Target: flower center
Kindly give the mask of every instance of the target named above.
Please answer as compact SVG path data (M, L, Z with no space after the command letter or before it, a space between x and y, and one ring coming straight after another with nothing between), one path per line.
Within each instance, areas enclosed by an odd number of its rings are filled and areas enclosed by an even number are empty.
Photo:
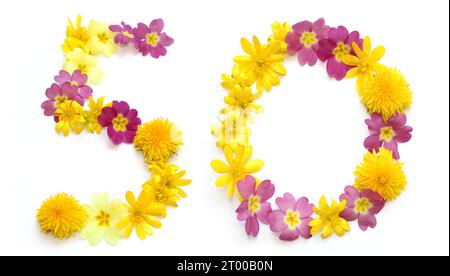
M99 226L109 226L110 222L110 214L105 212L102 209L96 217L95 217L97 221Z
M284 219L286 224L287 224L289 228L293 230L294 229L297 227L300 222L300 220L299 213L295 212L291 211L293 210L288 210L288 211L286 214Z
M85 64L79 63L78 65L77 63L77 68L80 72L85 74L88 73L88 66Z
M76 81L72 81L70 82L71 86L78 86L78 82Z
M121 33L123 34L123 35L129 38L133 38L134 37L133 34L130 33L126 31L125 31Z
M367 198L361 198L355 201L355 210L360 213L365 214L366 214L368 210L373 206Z
M343 56L348 55L350 52L350 47L342 42L339 42L335 48L334 48L332 52L335 57L338 61L341 61Z
M155 47L159 41L160 40L158 35L155 33L150 33L146 35L146 39L148 44L153 46Z
M392 127L390 126L385 127L381 128L380 133L380 139L381 139L387 142L390 142L395 135L395 133Z
M259 202L260 200L258 196L253 195L249 197L248 204L248 208L250 211L252 216L255 212L259 211L260 207L260 203Z
M122 114L118 114L116 118L114 118L112 122L113 126L116 131L125 131L128 123L128 121Z
M389 180L387 176L383 175L378 175L377 178L378 185L383 186L385 186L387 184L388 180Z
M360 60L357 66L357 67L361 73L366 74L370 73L372 68L371 65L370 61L368 57L364 56L365 57L360 58Z
M103 43L106 43L108 40L108 36L106 32L102 32L104 33L99 33L98 36L97 35L99 41Z
M300 40L303 45L309 48L310 47L314 44L318 43L317 42L316 34L313 32L304 32L301 37Z
M56 103L56 105L59 105L63 103L67 100L68 100L67 96L57 96L55 97Z

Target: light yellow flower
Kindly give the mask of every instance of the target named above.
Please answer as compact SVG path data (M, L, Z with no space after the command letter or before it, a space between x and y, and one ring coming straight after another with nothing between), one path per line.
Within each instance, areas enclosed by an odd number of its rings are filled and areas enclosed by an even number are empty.
M70 129L78 134L83 130L86 121L85 116L85 112L82 106L78 102L70 100L67 100L57 105L54 115L59 119L55 126L57 133L59 133L62 131L64 136L68 136Z
M220 126L212 125L211 128L212 133L217 139L216 146L222 149L227 145L231 146L230 147L234 153L239 145L246 147L248 146L250 134L250 129L247 125L246 119L241 110L230 109L232 110L226 110L225 114L226 118L220 121Z
M354 186L359 190L370 189L380 194L385 200L390 201L396 199L398 195L402 192L407 184L406 176L402 169L403 163L399 162L393 158L393 154L390 150L383 148L379 148L379 152L378 155L375 151L366 153L363 161L360 165L356 167L354 174L356 177Z
M111 56L117 51L118 47L114 42L114 38L115 34L109 30L109 25L105 23L100 23L92 20L89 25L87 32L89 36L89 40L87 41L87 45L90 51L90 54L95 55L102 54L107 57Z
M223 74L222 76L222 80L223 80L221 84L222 87L228 90L233 89L235 85L238 85L242 87L248 87L252 86L255 81L254 77L253 80L250 75L246 73L241 70L240 69L239 65L235 64L232 69L232 74L230 75Z
M126 211L121 201L117 200L109 201L109 196L107 192L102 194L94 194L92 198L91 205L86 206L88 213L88 222L85 227L81 230L80 235L82 239L88 240L89 244L93 246L99 244L103 238L109 245L116 245L124 235L124 230L117 227L117 222L122 218Z
M250 146L246 147L242 146L238 146L235 154L229 145L226 145L224 148L225 157L228 165L220 160L214 160L210 163L212 167L217 173L224 174L217 179L216 184L217 187L222 187L227 186L227 195L232 198L233 192L236 188L237 181L244 179L245 175L250 175L259 171L264 166L264 162L261 160L255 160L249 161L251 157L252 153L252 147Z
M37 219L43 232L50 233L54 236L60 239L63 239L71 237L85 225L87 218L87 212L85 208L79 204L79 202L71 195L64 193L60 193L44 201L37 213Z
M272 43L268 45L261 45L257 37L253 35L253 46L248 40L244 38L241 39L241 44L242 48L249 56L235 56L234 61L240 66L240 70L250 75L250 78L255 79L257 91L265 90L270 91L272 86L277 86L280 82L279 75L286 75L286 68L281 63L285 58L283 54L278 54L280 47L279 43Z
M292 30L292 28L289 24L285 22L281 24L277 21L275 21L272 25L272 33L268 39L269 44L270 43L279 43L280 45L280 52L283 53L287 53L287 44L285 40L286 35Z
M80 70L84 74L88 74L88 84L96 84L100 83L103 76L103 72L96 66L98 62L96 58L84 52L80 48L76 48L71 52L67 53L66 58L66 62L63 67L64 70L71 73L76 70Z
M370 37L366 36L363 43L363 49L361 50L359 46L354 42L352 42L352 47L356 55L346 55L342 57L342 62L349 66L354 67L348 71L345 78L353 78L357 77L357 90L359 91L362 85L368 80L374 77L375 73L384 66L377 62L384 56L385 50L384 46L377 46L372 52L372 49Z
M63 45L61 46L64 53L69 53L78 48L82 49L84 52L89 53L89 50L87 46L87 42L89 38L86 27L81 26L82 17L78 14L75 27L70 18L68 19L69 23L66 30L66 37Z
M94 133L100 134L103 128L98 122L98 118L101 114L104 107L109 107L113 105L110 103L103 105L105 96L98 98L96 102L91 95L89 98L89 110L86 111L86 127L89 132Z
M346 232L350 231L350 227L348 222L344 219L338 215L345 209L346 205L346 199L338 203L333 199L330 207L328 204L325 196L322 196L319 202L319 209L314 205L314 212L318 217L309 222L309 226L311 226L311 234L315 235L322 231L321 237L326 238L333 234L333 231L340 236L343 236Z
M125 229L125 237L130 237L130 236L134 227L138 236L141 240L145 240L146 235L152 235L153 233L151 226L157 228L161 228L161 221L154 216L161 216L165 215L165 206L155 202L155 195L151 192L141 191L141 192L137 200L132 192L128 191L126 194L126 199L128 203L123 205L127 208L127 212L122 219L118 222L117 227Z

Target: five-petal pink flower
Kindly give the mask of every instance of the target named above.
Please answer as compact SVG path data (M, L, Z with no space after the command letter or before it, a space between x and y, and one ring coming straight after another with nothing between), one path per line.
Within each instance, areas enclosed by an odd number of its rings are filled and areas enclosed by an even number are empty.
M374 150L378 153L379 148L383 147L392 151L394 159L399 159L400 157L398 150L398 143L403 143L408 142L411 138L412 127L406 125L407 118L405 114L396 114L390 118L385 122L383 118L380 114L376 113L372 113L371 118L365 120L371 134L366 138L364 142L364 146L370 151Z
M273 210L269 215L270 228L273 232L280 233L279 239L289 241L297 239L300 236L306 239L311 237L309 222L312 220L311 216L313 212L313 204L310 204L306 197L301 198L296 201L292 194L286 192L283 197L278 197L276 200L276 204L280 210Z
M109 28L111 31L116 33L115 37L114 38L115 43L118 44L125 46L131 43L138 49L138 45L136 40L135 39L135 29L130 26L122 21L120 25L110 25Z
M162 19L156 19L151 22L149 26L140 22L135 30L135 35L139 50L144 56L148 54L155 58L165 55L167 51L165 47L169 46L175 41L164 32L162 32L163 26L164 28L164 23Z
M355 42L361 49L363 41L360 37L358 32L354 31L349 34L347 29L343 26L339 26L336 28L329 28L326 39L321 39L319 42L319 46L316 52L317 55L320 60L327 63L326 67L329 75L337 80L342 80L345 76L347 72L351 67L343 63L342 60L343 56L350 54L355 56L352 46L352 42Z
M306 64L312 66L316 64L317 60L316 50L317 50L320 40L327 38L327 32L329 27L325 24L325 20L321 18L312 23L309 21L304 21L297 23L292 26L292 31L287 34L285 40L288 46L287 49L290 54L296 54L299 64L303 66Z
M66 100L75 100L77 93L77 88L72 86L71 84L66 82L61 85L54 83L47 89L45 93L48 99L41 104L41 108L44 109L44 115L49 116L53 116L58 104L63 102Z
M237 213L237 219L241 221L245 220L245 229L247 234L256 237L259 231L259 221L264 224L269 224L268 216L272 209L270 203L266 201L271 198L275 191L275 187L270 180L266 180L260 183L256 189L256 179L252 176L248 175L242 180L237 183L237 187L239 192L244 199L236 211Z
M352 186L347 186L344 191L346 192L340 196L340 201L346 200L346 209L340 213L340 217L348 221L358 220L358 224L361 230L366 231L369 227L373 228L376 226L377 222L375 215L379 213L383 209L385 202L383 198L376 192L369 189L365 189L360 192L359 190Z
M65 83L69 83L71 86L76 88L76 94L73 100L77 101L80 105L84 106L84 101L88 99L92 95L93 91L92 88L87 85L86 84L88 80L88 75L84 74L79 70L75 70L72 74L70 74L64 70L61 70L58 75L53 78L58 84L62 85Z

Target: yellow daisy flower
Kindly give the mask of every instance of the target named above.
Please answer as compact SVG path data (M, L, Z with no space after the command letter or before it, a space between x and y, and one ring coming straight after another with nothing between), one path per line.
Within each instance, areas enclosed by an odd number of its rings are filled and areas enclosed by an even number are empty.
M138 151L142 151L147 162L149 163L157 161L162 161L166 162L180 150L179 146L183 145L182 134L180 130L171 122L169 120L160 118L143 124L138 127L134 141L134 146Z
M37 212L37 219L41 229L43 232L50 233L54 236L60 239L63 239L71 237L85 225L87 218L87 212L85 208L80 205L78 201L71 195L64 193L60 193L44 201L42 205Z
M285 22L281 24L277 21L275 21L272 25L272 33L269 37L268 40L269 43L279 43L280 47L280 52L283 53L287 53L287 44L285 40L286 35L292 30L292 28L289 24Z
M71 73L76 70L80 70L84 74L88 74L88 84L99 84L103 76L103 72L97 67L97 62L98 64L97 58L85 53L84 51L79 48L75 48L72 52L67 53L66 57L66 61L63 67L64 70Z
M224 102L231 107L236 108L240 108L247 111L258 113L262 112L263 110L262 106L258 105L259 104L254 103L257 99L261 97L262 92L253 93L251 87L243 87L239 85L235 85L229 92L229 94L224 98Z
M407 180L402 168L403 164L393 158L393 154L390 150L380 147L378 155L374 150L372 153L368 152L364 157L363 161L360 165L356 167L354 174L356 177L354 186L359 190L370 189L380 194L385 200L390 201L396 199L398 195L402 192L407 184Z
M223 82L221 84L222 87L228 90L233 89L235 85L239 85L242 87L247 87L252 86L255 81L255 79L251 79L249 75L241 70L240 69L239 65L235 64L232 69L232 74L230 75L223 74L222 77Z
M238 146L235 154L229 145L226 145L224 148L225 157L228 165L220 160L214 160L210 163L212 167L217 173L224 174L217 179L216 184L217 187L222 187L227 186L227 195L232 198L233 192L236 188L237 181L244 179L245 176L258 172L264 166L264 162L261 160L255 160L249 161L252 154L252 147L250 146L246 147L242 146Z
M109 107L113 105L110 103L103 105L105 96L98 98L96 102L91 95L89 98L89 110L86 111L86 127L89 132L94 133L100 134L103 128L98 122L98 118L101 114L104 107Z
M318 217L309 222L309 226L311 226L311 234L315 235L322 231L321 236L322 238L326 238L333 234L333 231L340 236L343 236L346 232L350 231L350 227L348 222L344 219L338 215L346 208L346 199L338 203L333 199L330 207L328 204L325 196L322 196L319 202L319 209L314 205L314 212Z
M168 188L176 191L176 194L184 198L188 196L181 188L181 187L189 185L192 181L188 179L183 179L186 173L186 170L180 170L179 166L173 164L161 162L157 162L149 165L149 168L153 175L159 175L161 179L160 180L161 183Z
M153 233L151 226L155 228L161 228L161 223L159 219L155 218L155 216L161 216L165 215L165 206L155 202L154 194L151 192L141 191L141 192L137 200L132 192L128 191L126 194L126 199L128 203L123 205L127 208L127 212L122 219L118 222L117 227L126 229L125 230L124 236L129 238L134 227L138 236L141 240L145 240L146 235L152 235Z
M346 78L353 78L357 77L357 88L359 92L361 85L374 76L378 69L379 69L383 66L377 62L384 56L385 50L384 46L377 46L372 52L371 42L370 37L366 36L363 42L363 49L361 50L359 46L354 42L352 43L352 47L356 55L346 55L342 57L342 62L349 66L354 67L347 72Z
M115 42L114 43L114 38L115 34L109 30L109 25L105 23L100 23L92 20L89 25L87 32L89 36L89 40L87 41L87 45L90 51L90 54L95 55L102 54L107 57L111 56L116 52L118 48Z
M78 102L70 100L66 100L58 105L56 111L55 109L54 115L59 119L55 126L56 132L59 133L62 131L64 136L68 136L70 129L76 133L79 134L83 129L86 121L85 116L85 112L82 106Z
M69 53L78 48L82 49L84 52L89 53L87 45L87 41L89 40L89 35L86 28L81 26L82 17L78 14L75 27L69 17L69 24L66 30L66 37L63 45L61 46L64 53Z
M87 223L80 233L81 238L88 240L89 244L93 246L99 244L103 238L109 245L117 245L119 239L123 237L124 233L123 229L119 229L117 226L117 222L122 218L126 211L121 201L117 200L109 201L109 197L108 193L103 193L101 194L94 194L92 198L91 205L87 205L85 208L87 209L89 218Z
M406 109L410 108L412 104L412 92L409 88L409 85L400 71L394 68L383 67L377 72L376 76L370 79L361 86L359 93L362 101L369 113L380 113L386 122L391 117L398 113L404 113Z
M256 80L256 87L258 91L265 90L270 91L272 86L277 86L280 82L279 75L286 75L286 70L281 62L285 59L284 55L276 53L279 51L280 47L279 43L272 43L268 45L261 45L257 37L253 35L253 46L248 40L244 38L241 39L241 44L242 48L249 56L237 56L233 59L240 67L241 70L246 73Z
M155 194L155 202L165 205L169 205L174 207L178 206L176 202L181 198L177 195L177 191L166 186L164 182L161 181L161 176L156 174L151 177L151 179L146 182L142 185L142 189L147 192L151 192Z

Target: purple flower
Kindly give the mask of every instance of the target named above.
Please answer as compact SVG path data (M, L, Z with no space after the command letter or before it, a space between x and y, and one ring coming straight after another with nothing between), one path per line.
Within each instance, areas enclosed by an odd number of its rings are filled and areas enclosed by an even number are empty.
M84 101L91 96L93 91L91 87L87 86L86 84L88 80L88 75L84 74L79 70L76 70L71 74L61 69L58 76L55 76L54 79L57 83L61 85L65 83L69 83L73 87L77 89L76 94L73 100L77 101L80 105L84 106Z
M164 32L162 32L163 26L164 28L164 23L162 19L156 19L151 22L149 26L143 23L139 23L137 29L135 29L135 33L136 39L138 43L138 49L144 56L148 54L155 58L165 55L167 51L165 47L170 45L175 41Z
M329 76L333 77L338 80L342 80L345 76L347 72L351 67L347 65L342 62L342 57L348 55L348 54L355 55L352 46L352 42L355 42L361 49L363 41L359 36L359 32L354 31L349 34L347 29L341 25L336 28L330 28L327 34L328 38L319 40L319 46L316 52L319 59L324 62L327 61L327 71Z
M117 33L115 37L114 38L115 43L118 44L125 46L129 44L129 43L133 43L137 49L138 45L136 40L135 39L135 29L130 26L130 25L126 24L123 22L121 22L121 25L110 25L109 28L111 31Z
M345 193L340 196L340 201L346 200L346 209L340 213L340 217L348 221L352 221L358 219L358 224L361 230L366 231L368 227L375 228L377 221L375 215L379 213L383 209L385 202L383 198L376 192L369 189L365 189L360 192L359 190L352 186L347 186L345 189Z
M44 115L49 116L53 116L54 112L57 108L57 105L67 100L74 100L77 95L77 88L72 86L70 83L64 83L61 85L54 83L46 91L46 95L48 99L41 104L41 108L44 109Z
M298 63L303 66L307 63L311 66L315 65L317 61L317 57L316 52L320 40L327 38L327 32L329 27L325 25L325 21L322 17L313 23L309 21L303 21L296 24L292 26L292 31L287 34L285 40L288 45L287 49L290 54L297 54Z
M124 101L113 101L112 107L104 107L101 114L98 118L99 124L103 127L107 127L107 132L113 143L117 145L123 142L132 144L138 127L141 123L141 120L137 117L138 113L135 109L130 109L129 105Z
M266 201L274 195L275 187L270 180L266 180L260 183L260 184L256 189L256 179L248 174L245 179L238 182L237 185L238 191L245 200L240 205L236 211L238 214L237 219L241 221L246 220L245 229L248 235L257 236L259 231L259 220L264 224L269 224L268 216L272 209L270 203Z
M368 126L371 135L366 138L364 142L364 146L371 152L374 150L378 153L379 147L383 147L392 151L394 159L399 159L400 157L398 150L398 143L404 143L409 141L412 137L411 132L413 129L409 126L405 126L407 118L405 114L396 114L390 118L385 122L383 118L380 114L376 113L372 113L370 119L366 119L365 121Z
M276 203L279 208L279 210L272 211L269 215L270 228L273 232L280 233L279 239L289 241L294 240L301 236L307 239L311 237L309 222L312 220L311 216L313 212L313 204L310 204L306 197L301 198L296 201L292 194L286 192L283 197L279 197L276 199Z

